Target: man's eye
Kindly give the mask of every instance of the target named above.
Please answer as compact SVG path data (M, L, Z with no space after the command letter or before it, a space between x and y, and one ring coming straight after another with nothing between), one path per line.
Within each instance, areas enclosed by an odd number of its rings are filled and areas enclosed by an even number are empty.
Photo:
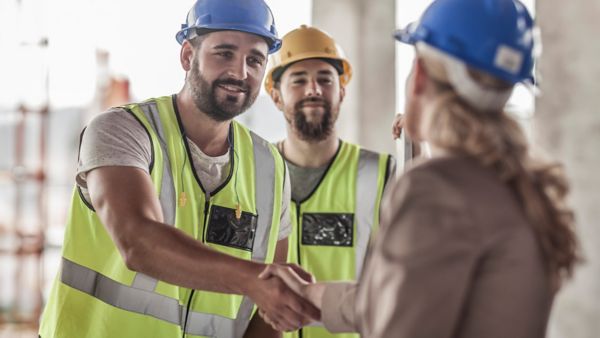
M304 79L297 79L293 81L293 84L305 84L306 82L306 80Z
M258 58L252 57L248 59L248 64L254 66L262 66L263 62Z
M228 58L233 56L233 53L229 51L220 51L222 52L217 52L217 56L218 55L222 57Z

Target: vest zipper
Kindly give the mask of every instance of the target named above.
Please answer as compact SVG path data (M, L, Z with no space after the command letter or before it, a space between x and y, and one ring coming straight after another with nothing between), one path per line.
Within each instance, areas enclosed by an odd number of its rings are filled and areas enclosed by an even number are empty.
M301 233L302 235L301 226L302 226L301 221L301 204L298 202L296 202L296 206L297 210L296 209L297 238L297 255L298 265L301 266L301 252L300 248L301 244ZM301 327L298 331L298 337L301 338L303 337L303 330Z
M208 221L208 217L210 205L210 194L206 193L205 195L204 216L204 224L202 236L202 243L205 243L205 236L207 228ZM196 290L192 289L187 303L186 310L185 320L184 322L182 338L185 338L189 312L190 312L192 301L195 291Z
M192 300L195 290L192 289L189 297L188 300L186 308L184 323L182 330L182 338L185 338L186 336L186 331L191 305Z
M210 205L210 194L206 193L205 197L204 216L204 224L202 236L202 243L205 243L206 241L206 234L208 221L208 217Z
M301 204L298 202L296 202L296 206L297 210L296 214L297 218L296 222L297 226L297 253L298 265L301 265L301 259L300 255L301 251L300 249L301 241L301 233L302 235L301 226Z

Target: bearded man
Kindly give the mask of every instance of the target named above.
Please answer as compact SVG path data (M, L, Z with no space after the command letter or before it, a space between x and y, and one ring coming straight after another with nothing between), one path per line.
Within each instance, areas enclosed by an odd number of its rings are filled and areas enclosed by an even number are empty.
M255 100L266 69L267 55L278 50L281 45L270 9L263 0L197 0L175 38L181 44L180 63L186 74L185 84L179 93L111 109L90 122L81 137L79 164L65 235L61 265L42 318L40 328L40 337L171 337L279 337L279 333L267 326L256 313L255 305L283 330L291 330L320 317L318 310L287 287L279 278L259 279L258 274L274 261L284 263L287 252L287 237L291 228L288 209L290 194L284 162L275 147L231 119L247 109Z
M395 163L391 155L372 152L338 138L335 126L345 94L345 89L352 76L351 64L345 58L341 49L329 35L317 28L304 25L284 35L282 47L272 58L272 67L267 75L265 86L278 109L282 111L287 122L287 137L276 144L288 166L291 180L292 200L290 206L293 228L289 240L288 262L297 264L315 276L318 281L355 280L360 274L368 243L379 224L379 208L382 195L389 177L394 173ZM338 338L359 337L355 334L331 334L318 323L313 323L297 331L286 333L284 337L321 338L334 337Z

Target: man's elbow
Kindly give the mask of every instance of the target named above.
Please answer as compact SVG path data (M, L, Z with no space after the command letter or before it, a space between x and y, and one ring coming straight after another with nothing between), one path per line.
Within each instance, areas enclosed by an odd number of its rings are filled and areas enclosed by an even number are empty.
M117 246L118 246L121 255L127 268L133 271L139 272L143 272L145 268L148 257L148 251L141 236L133 234L123 234L118 240Z
M138 272L142 272L144 268L144 263L142 258L143 254L141 254L141 250L135 246L131 246L121 251L121 254L124 260L126 267L130 270Z

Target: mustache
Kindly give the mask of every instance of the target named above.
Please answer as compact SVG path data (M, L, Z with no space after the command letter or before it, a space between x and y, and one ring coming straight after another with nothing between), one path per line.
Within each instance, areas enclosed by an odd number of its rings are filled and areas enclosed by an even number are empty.
M245 92L249 92L249 86L246 81L233 79L234 78L226 78L224 79L218 79L213 82L213 88L219 85L231 85L239 87Z
M297 110L301 108L305 103L313 102L317 102L322 103L327 109L329 106L329 104L324 98L320 97L308 97L298 101L295 105L295 109Z

